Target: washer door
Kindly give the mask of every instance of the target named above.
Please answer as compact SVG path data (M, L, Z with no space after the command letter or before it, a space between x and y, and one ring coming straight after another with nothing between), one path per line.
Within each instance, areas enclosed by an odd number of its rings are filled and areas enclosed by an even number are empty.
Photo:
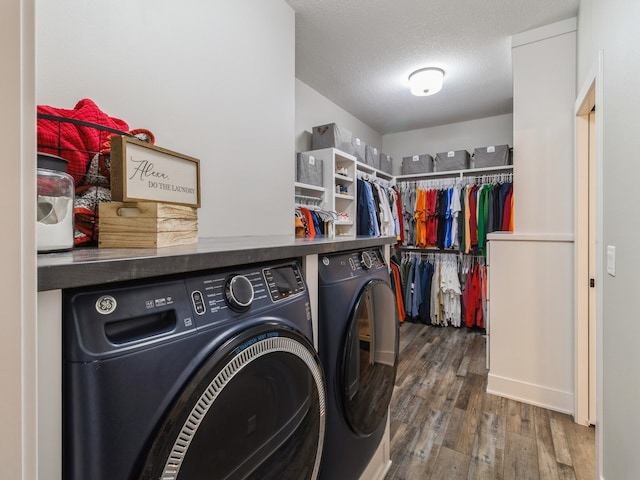
M250 329L229 341L204 362L173 406L155 438L141 474L140 479L185 480L238 479L313 479L317 477L325 431L325 387L320 362L312 346L303 335L289 328L266 325Z
M394 387L398 357L398 325L395 295L387 282L380 280L372 280L366 284L359 296L348 323L342 361L339 367L341 394L345 417L351 429L358 435L364 437L371 435L385 420Z

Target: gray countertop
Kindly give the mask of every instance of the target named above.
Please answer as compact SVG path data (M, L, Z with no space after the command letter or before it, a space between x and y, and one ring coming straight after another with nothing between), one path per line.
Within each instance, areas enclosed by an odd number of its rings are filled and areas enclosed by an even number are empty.
M38 291L61 289L95 285L195 271L291 258L315 254L321 254L393 244L397 241L392 237L346 237L306 239L289 236L257 236L243 237L201 238L196 244L154 249L118 249L78 248L67 252L42 254L38 254Z

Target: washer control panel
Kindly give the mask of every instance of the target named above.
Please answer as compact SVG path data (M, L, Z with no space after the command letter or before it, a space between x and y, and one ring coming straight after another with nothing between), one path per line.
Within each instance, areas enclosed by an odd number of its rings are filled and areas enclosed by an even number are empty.
M218 271L198 277L186 279L186 284L196 316L195 320L198 325L206 325L219 322L246 312L252 313L306 291L306 287L300 269L296 263L285 264L265 267L260 265L223 272Z
M63 308L66 349L66 355L70 361L87 362L111 356L118 352L130 351L175 337L190 335L199 328L237 321L268 311L273 312L276 304L287 306L287 301L297 302L306 292L306 286L298 264L294 259L284 261L204 271L198 275L152 282L65 290L63 294ZM310 321L310 307L307 299L301 313Z

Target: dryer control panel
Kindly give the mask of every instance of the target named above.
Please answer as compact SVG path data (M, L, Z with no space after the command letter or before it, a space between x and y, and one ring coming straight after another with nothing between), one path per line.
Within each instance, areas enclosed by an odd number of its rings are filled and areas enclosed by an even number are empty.
M360 276L372 272L376 272L387 268L382 252L378 249L370 249L320 256L319 259L319 274L320 278L323 282L328 283L342 279Z

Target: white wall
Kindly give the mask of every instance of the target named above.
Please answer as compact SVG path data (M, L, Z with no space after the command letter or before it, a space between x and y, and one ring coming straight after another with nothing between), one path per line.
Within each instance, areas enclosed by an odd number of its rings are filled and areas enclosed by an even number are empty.
M293 172L295 96L295 39L293 10L282 0L200 1L146 0L135 2L117 0L104 5L80 0L39 1L37 7L37 102L70 109L83 97L90 97L108 114L126 120L132 128L147 128L154 132L157 145L198 158L201 163L202 207L199 212L199 233L201 237L238 235L293 234Z
M521 233L574 233L574 194L573 181L574 158L573 154L576 44L575 23L574 19L556 24L558 29L547 32L548 27L536 30L541 35L555 35L542 41L530 41L530 34L526 33L514 38L515 44L512 53L514 96L514 189L517 193L514 203L514 214L515 230ZM573 31L567 32L564 26L570 24Z
M382 138L380 134L364 123L301 81L296 79L295 84L295 152L307 151L312 149L311 140L313 127L330 123L335 123L340 127L350 131L355 136L364 141L367 145L371 145L379 149L382 147Z
M489 338L490 350L489 392L573 414L575 389L574 380L574 304L573 166L575 79L575 18L514 36L512 49L514 93L514 234L489 234L490 266Z
M402 158L422 154L428 154L433 156L437 153L453 150L467 150L471 155L474 149L492 145L513 145L513 114L503 115L439 126L386 135L383 136L383 151L394 158L394 175L400 175Z
M34 41L34 6L32 0L3 0L0 4L0 56L2 64L0 71L0 128L4 136L2 145L3 173L0 177L0 188L5 207L0 210L0 222L4 228L0 241L0 261L3 271L0 281L0 301L2 305L2 334L0 338L0 377L2 384L0 398L0 464L2 468L2 478L21 480L36 479L36 371L35 294L36 286L35 197L35 142Z
M578 40L578 87L582 86L596 62L599 49L603 53L602 102L596 105L603 128L602 150L603 184L603 242L601 254L606 258L606 245L616 246L616 277L604 273L601 282L603 290L603 310L600 358L602 371L602 416L596 429L603 456L600 468L600 478L608 480L640 478L640 457L635 447L640 424L638 409L640 398L640 349L637 341L640 336L640 324L637 313L637 301L639 290L640 251L637 240L640 230L637 195L640 164L637 160L640 144L638 113L640 109L640 63L638 59L640 4L637 0L582 0L579 13Z

